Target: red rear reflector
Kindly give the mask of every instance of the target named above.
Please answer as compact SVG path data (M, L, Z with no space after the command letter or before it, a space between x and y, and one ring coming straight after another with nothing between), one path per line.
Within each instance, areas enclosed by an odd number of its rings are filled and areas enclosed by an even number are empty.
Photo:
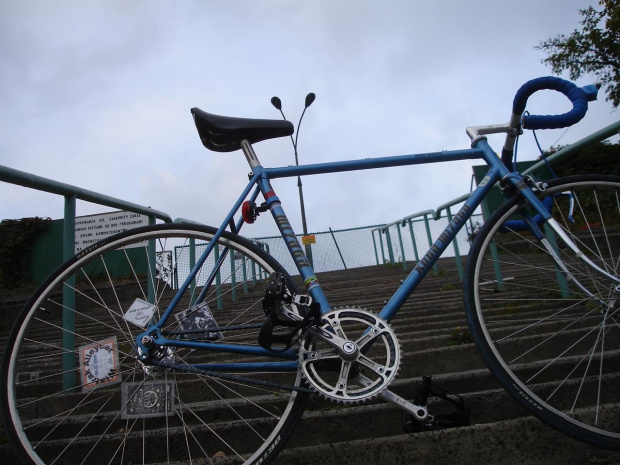
M249 201L245 201L242 205L242 216L245 222L249 224L253 224L255 220L254 208L253 207L252 203Z

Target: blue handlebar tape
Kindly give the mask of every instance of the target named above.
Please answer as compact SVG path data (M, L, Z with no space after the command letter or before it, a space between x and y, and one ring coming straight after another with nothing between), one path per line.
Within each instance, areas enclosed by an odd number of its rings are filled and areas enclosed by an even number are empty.
M583 89L579 88L571 82L555 77L550 76L535 79L527 82L520 88L515 96L513 103L513 114L517 115L521 115L525 109L528 98L537 91L546 89L555 90L564 94L573 104L573 109L565 114L559 115L529 115L523 118L523 127L527 129L554 129L571 126L581 120L586 114L588 107L588 97Z

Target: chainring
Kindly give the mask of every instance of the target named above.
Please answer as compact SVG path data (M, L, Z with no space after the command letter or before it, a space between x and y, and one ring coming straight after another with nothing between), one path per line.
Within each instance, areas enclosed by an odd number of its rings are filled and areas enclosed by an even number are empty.
M357 308L343 307L331 311L322 316L321 327L347 340L346 346L357 349L355 356L342 358L337 350L308 331L300 342L299 359L303 374L311 386L322 396L328 399L342 403L359 403L364 402L376 396L388 386L396 376L400 363L401 350L396 335L387 322L368 310Z

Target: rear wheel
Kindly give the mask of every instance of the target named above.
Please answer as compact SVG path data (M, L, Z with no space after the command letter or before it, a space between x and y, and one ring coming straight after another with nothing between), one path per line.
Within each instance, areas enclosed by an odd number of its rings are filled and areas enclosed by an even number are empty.
M469 256L465 287L465 297L470 328L484 360L506 389L535 415L565 433L596 446L612 449L620 449L620 294L612 280L594 272L546 226L544 232L552 247L582 287L558 270L551 256L524 226L520 214L526 206L518 199L513 199L502 206L485 224L476 238ZM576 176L553 181L540 196L549 199L553 215L565 232L587 257L612 276L620 276L620 176Z
M1 369L1 401L4 428L24 463L196 463L211 463L214 457L227 457L227 463L268 463L284 445L304 410L307 393L296 390L302 383L296 360L220 352L218 346L239 344L257 347L258 332L265 317L261 302L264 295L264 281L273 271L287 273L273 258L251 242L226 232L219 240L215 251L226 257L203 302L195 303L211 274L218 258L208 258L162 330L168 339L209 341L212 351L159 347L157 358L159 365L139 362L135 339L153 319L159 319L175 294L175 288L186 279L191 262L196 261L215 234L215 228L183 225L161 225L130 231L107 239L76 255L45 282L25 306L7 342ZM240 364L218 376L224 363ZM260 367L248 365L249 362L261 362Z

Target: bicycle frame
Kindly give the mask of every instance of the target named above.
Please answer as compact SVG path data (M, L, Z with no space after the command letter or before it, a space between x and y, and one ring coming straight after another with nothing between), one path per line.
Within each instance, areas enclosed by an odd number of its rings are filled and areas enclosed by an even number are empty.
M275 353L257 346L189 341L176 339L168 339L162 336L161 330L211 252L215 244L228 227L236 234L244 224L243 218L234 224L234 217L253 190L250 201L256 200L258 193L262 194L304 282L307 291L315 302L319 302L322 315L330 310L330 306L282 207L281 202L271 185L271 179L331 173L472 159L483 159L489 167L488 173L420 261L416 265L379 314L381 318L389 322L422 280L499 179L506 178L527 199L536 212L546 221L550 215L518 173L511 173L488 144L485 136L474 140L472 149L425 153L387 157L274 168L263 168L250 145L242 147L252 169L249 182L222 223L204 252L200 257L159 321L138 338L138 345L147 351L140 341L142 335L151 337L156 345L265 356L289 360L297 360L297 352L291 349L280 353ZM276 363L209 365L200 365L200 367L219 371L264 369L279 370L297 370L297 362ZM198 299L203 297L214 278L215 270Z

